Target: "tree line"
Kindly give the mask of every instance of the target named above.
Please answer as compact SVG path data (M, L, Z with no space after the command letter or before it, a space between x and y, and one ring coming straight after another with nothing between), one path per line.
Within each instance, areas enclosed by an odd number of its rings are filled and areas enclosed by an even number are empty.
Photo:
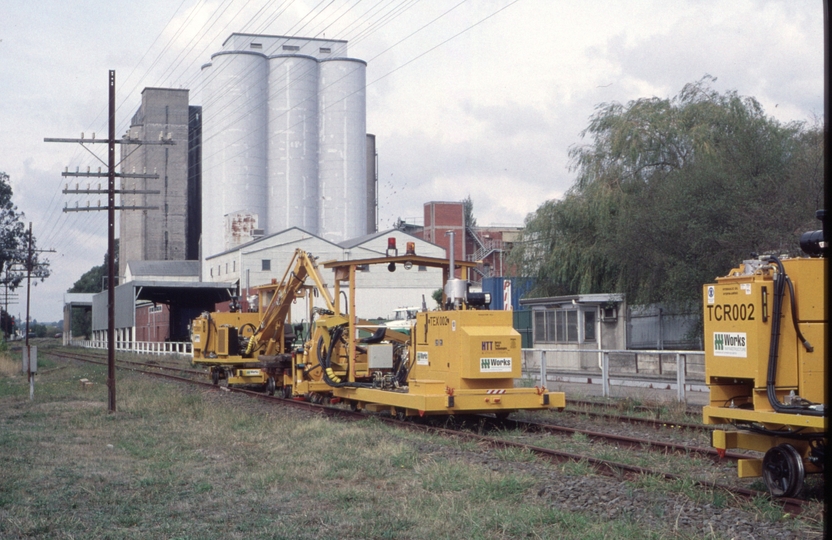
M698 310L702 287L755 253L799 253L798 239L802 232L822 228L813 215L824 205L822 121L782 123L766 115L758 100L729 91L720 94L711 85L717 80L708 76L687 85L674 98L642 98L623 105L615 102L598 105L581 137L588 142L570 148L570 170L576 174L574 183L562 199L546 201L525 219L525 227L509 258L517 275L537 277L534 296L624 292L629 304L659 303Z
M0 282L6 291L13 291L22 285L28 274L34 279L42 281L50 276L50 266L48 260L40 256L36 239L25 226L23 221L25 216L12 201L13 191L10 181L10 177L4 172L0 172ZM6 311L5 304L0 311L0 323L4 338L15 332L14 319Z

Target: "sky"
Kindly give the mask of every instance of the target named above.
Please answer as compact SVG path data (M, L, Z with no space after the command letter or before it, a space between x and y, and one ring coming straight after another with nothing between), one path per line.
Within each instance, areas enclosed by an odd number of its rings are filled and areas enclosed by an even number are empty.
M31 225L39 248L50 262L52 275L31 287L31 317L41 323L61 320L63 295L89 268L102 264L107 248L107 212L63 212L65 206L106 204L106 197L63 194L65 169L106 168L106 145L90 145L97 155L76 144L44 143L46 137L107 137L108 70L116 70L117 137L125 132L146 87L189 88L191 104L201 105L199 70L230 34L238 32L348 40L349 56L367 61L367 131L376 135L379 168L379 230L390 229L398 219L421 221L424 202L471 199L478 225L519 225L546 200L561 198L575 180L568 156L569 148L589 142L580 136L599 104L653 97L671 98L686 84L715 76L714 88L756 98L768 114L782 122L814 122L823 116L823 0L581 0L172 0L3 0L0 4L0 168L10 176L14 202ZM14 294L9 313L26 316L26 287Z

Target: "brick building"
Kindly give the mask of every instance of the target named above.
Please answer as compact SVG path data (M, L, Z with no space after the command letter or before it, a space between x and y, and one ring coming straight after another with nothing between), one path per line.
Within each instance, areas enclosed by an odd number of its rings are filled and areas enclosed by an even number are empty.
M419 230L413 230L412 234L446 249L449 257L451 236L448 232L453 232L454 246L454 259L464 261L482 261L469 280L480 283L482 278L504 276L506 272L505 258L519 235L522 228L516 227L465 227L465 210L463 202L430 201L424 204L424 226Z

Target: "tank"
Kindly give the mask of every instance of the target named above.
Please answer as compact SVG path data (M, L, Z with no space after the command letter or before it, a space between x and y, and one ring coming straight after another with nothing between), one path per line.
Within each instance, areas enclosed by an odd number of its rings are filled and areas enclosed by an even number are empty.
M203 161L202 178L203 184L202 257L208 257L234 247L244 239L226 234L223 217L238 212L255 216L261 224L267 221L266 159L267 77L268 64L265 55L244 51L229 51L213 54L211 63L203 66L204 87L203 96Z
M366 63L357 59L340 58L320 61L319 96L319 235L335 243L365 235L368 229L367 218L366 116Z
M378 178L377 169L376 139L374 134L366 134L367 184L367 192L366 196L367 204L367 226L366 233L371 234L377 231L378 220L377 215L378 198L377 191Z
M274 233L296 226L314 234L318 234L318 64L314 57L298 55L277 55L269 57L268 96L268 213L267 231Z

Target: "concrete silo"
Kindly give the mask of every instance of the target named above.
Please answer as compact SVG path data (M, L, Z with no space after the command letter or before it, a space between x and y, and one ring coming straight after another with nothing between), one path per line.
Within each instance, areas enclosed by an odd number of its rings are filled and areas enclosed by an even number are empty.
M366 62L357 59L335 58L320 61L319 95L319 188L320 192L319 221L319 235L328 240L338 242L364 235L367 231L367 219L366 126Z
M318 234L318 81L319 69L317 59L311 56L295 55L277 55L269 57L268 91L268 217L267 228L269 232L275 232L298 226L313 234Z
M258 227L266 236L295 226L334 242L360 237L375 229L375 182L374 149L367 153L365 86L366 62L346 57L346 41L233 33L223 44L223 50L211 56L212 62L203 66L203 188L201 258L205 259L251 240L250 230Z
M216 254L250 240L250 228L263 227L267 218L266 182L267 164L266 140L267 98L267 59L263 54L246 51L224 51L212 55L212 63L203 66L205 100L203 104L203 176L202 249L203 255ZM247 225L242 228L238 227L241 222Z
M367 180L366 195L367 203L366 234L377 232L378 218L377 212L378 204L378 181L377 158L375 135L371 134L366 134L366 166Z

